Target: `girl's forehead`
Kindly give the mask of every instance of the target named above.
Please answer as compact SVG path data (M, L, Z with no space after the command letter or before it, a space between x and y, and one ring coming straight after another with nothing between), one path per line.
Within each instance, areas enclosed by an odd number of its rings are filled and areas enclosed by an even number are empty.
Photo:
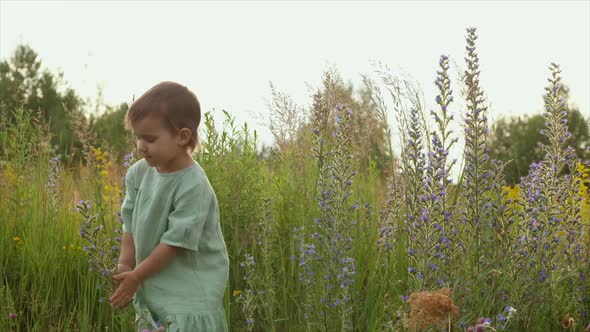
M166 129L163 119L159 116L149 115L137 121L132 125L133 129L136 133L143 132L151 132L160 131Z

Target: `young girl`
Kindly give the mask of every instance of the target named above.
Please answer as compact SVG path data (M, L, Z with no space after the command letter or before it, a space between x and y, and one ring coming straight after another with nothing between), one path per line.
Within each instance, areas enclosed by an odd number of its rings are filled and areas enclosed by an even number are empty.
M173 82L163 82L153 87L131 105L126 117L126 126L131 128L137 137L138 150L144 157L129 168L125 179L126 187L126 196L122 205L123 231L122 245L117 274L113 277L119 286L109 300L114 308L122 308L132 301L138 316L149 315L139 320L164 325L171 321L170 331L192 332L197 331L228 331L222 302L228 276L229 260L219 221L219 210L216 196L202 168L192 158L192 153L198 145L198 128L201 116L199 103L195 95L185 87Z

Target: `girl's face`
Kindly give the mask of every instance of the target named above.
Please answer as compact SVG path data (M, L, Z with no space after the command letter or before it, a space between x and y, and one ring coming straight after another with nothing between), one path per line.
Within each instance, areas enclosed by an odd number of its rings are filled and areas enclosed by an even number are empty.
M186 145L188 141L185 130L189 131L188 137L190 138L190 130L184 128L178 133L173 133L165 125L160 117L148 115L135 123L132 127L137 140L137 147L149 166L156 167L161 172L170 172L175 171L175 169L187 152Z

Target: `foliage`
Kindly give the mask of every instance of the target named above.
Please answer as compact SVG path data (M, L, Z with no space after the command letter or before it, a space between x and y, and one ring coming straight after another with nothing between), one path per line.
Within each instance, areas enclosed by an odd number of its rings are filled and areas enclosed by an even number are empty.
M542 155L516 186L509 186L504 179L505 164L489 157L487 111L480 74L476 29L467 29L467 69L458 79L464 83L466 104L460 122L463 132L453 131L457 111L447 56L441 56L435 82L438 89L437 109L429 113L434 129L428 129L428 118L415 87L382 67L377 73L380 80L364 77L368 95L362 97L378 123L389 116L382 90L390 94L401 140L394 143L389 139L368 140L357 114L363 112L330 71L326 74L309 110L310 118L300 126L288 126L279 148L262 157L257 149L259 137L246 125L237 128L234 117L226 111L223 124L215 124L210 113L203 114L204 146L194 156L207 173L220 203L223 231L230 257L230 273L224 303L231 330L266 331L412 331L433 329L479 331L485 329L519 331L579 330L588 324L590 213L588 183L590 160L581 160L571 145L560 67L552 63L546 90ZM0 289L0 331L70 330L134 330L134 313L131 307L117 313L100 300L109 284L113 256L117 252L122 178L130 159L120 168L112 152L97 146L86 121L77 122L82 163L68 163L69 158L57 158L47 146L50 130L42 118L32 121L39 114L16 107L0 120L0 128L11 135L0 135L0 266L2 285ZM465 139L463 168L457 184L449 177L457 163L449 157L449 151L462 133ZM123 113L123 106L92 126L99 133ZM379 149L363 156L364 142L378 142ZM289 103L277 103L283 115L294 109ZM392 133L389 125L382 125L376 137ZM399 160L393 158L393 143L402 147ZM95 248L82 249L91 242Z
M490 156L506 163L505 172L506 182L512 186L518 183L522 177L527 175L529 165L542 159L544 154L541 145L547 143L546 137L541 134L541 130L546 127L542 113L529 116L501 118L494 124L490 139ZM587 150L590 146L590 136L588 128L588 119L584 119L580 110L568 104L569 94L569 89L564 85L559 93L565 102L564 108L567 113L568 131L572 134L568 139L568 144L573 147L579 159L590 159Z
M81 98L71 89L65 86L62 72L56 75L42 68L42 63L38 54L30 47L26 45L19 45L10 59L0 61L0 106L8 110L25 109L39 112L39 118L48 124L52 138L50 145L58 154L63 155L70 152L75 142L72 131L70 114L80 112L83 105ZM9 115L7 122L16 122L16 118Z
M133 138L129 132L124 127L124 120L128 110L128 105L124 103L115 107L107 105L105 112L99 115L94 115L90 117L89 126L96 134L96 145L104 148L111 152L117 161L121 161L123 156L127 153L129 147L133 145Z

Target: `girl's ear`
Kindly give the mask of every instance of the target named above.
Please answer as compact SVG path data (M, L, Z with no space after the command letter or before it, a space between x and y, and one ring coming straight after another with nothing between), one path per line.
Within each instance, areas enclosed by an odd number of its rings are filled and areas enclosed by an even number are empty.
M179 130L180 143L183 145L185 145L189 143L192 133L193 132L189 129L187 128L183 128Z

